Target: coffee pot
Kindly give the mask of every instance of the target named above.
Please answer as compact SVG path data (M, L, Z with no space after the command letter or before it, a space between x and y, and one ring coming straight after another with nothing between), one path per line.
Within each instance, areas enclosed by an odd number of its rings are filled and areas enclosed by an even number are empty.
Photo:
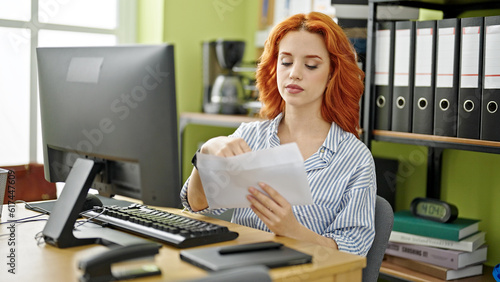
M241 114L245 113L243 106L242 107L245 94L242 77L233 71L233 67L241 63L243 57L245 46L245 41L239 41L219 40L214 43L216 61L220 67L220 71L212 85L208 89L205 87L203 106L204 112L214 114Z

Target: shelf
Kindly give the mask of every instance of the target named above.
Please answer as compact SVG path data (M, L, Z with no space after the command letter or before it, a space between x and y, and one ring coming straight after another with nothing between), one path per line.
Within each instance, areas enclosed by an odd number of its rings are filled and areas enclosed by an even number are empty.
M386 4L403 5L407 6L412 5L418 7L422 7L426 5L432 5L437 7L452 6L459 6L463 8L463 6L470 5L474 4L475 6L483 4L485 5L498 4L498 0L371 0L370 2L381 4Z
M185 127L189 124L207 125L211 126L226 127L232 127L236 128L243 122L248 122L257 121L261 120L261 119L244 115L226 115L218 114L196 113L192 113L186 112L180 114L180 129L181 135L184 131Z
M465 11L477 10L490 9L500 8L500 2L496 0L370 0L370 2L378 4L389 5L395 5L429 9L442 11L445 13L445 17L454 17Z
M369 0L369 16L368 25L367 48L365 85L364 112L366 113L363 119L363 131L369 133L362 137L367 147L371 147L371 140L427 146L433 148L466 150L480 152L500 154L500 142L487 141L470 139L445 137L430 135L374 130L374 115L375 107L373 94L374 88L374 54L373 52L375 36L375 23L377 20L376 11L378 6L403 6L421 8L425 8L443 11L445 18L456 17L463 12L474 10L500 9L500 1L496 0Z
M373 130L373 139L379 141L408 144L415 145L419 145L438 148L453 149L475 151L480 152L500 154L500 142L481 140L461 138L440 136L432 135L409 133L381 130Z

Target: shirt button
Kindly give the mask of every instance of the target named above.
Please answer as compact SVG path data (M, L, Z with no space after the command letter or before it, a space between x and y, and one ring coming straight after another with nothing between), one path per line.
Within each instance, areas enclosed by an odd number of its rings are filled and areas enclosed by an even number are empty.
M324 149L321 149L320 152L323 153L324 153Z

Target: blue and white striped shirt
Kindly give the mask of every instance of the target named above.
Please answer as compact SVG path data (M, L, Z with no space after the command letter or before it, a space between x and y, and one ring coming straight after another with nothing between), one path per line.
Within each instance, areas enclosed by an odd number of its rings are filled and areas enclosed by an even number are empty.
M339 250L365 256L370 248L375 234L374 219L376 192L376 180L374 163L371 153L365 145L352 134L343 130L333 122L329 132L323 144L317 151L304 162L314 205L292 207L296 219L303 225L321 235L334 239L338 246ZM252 150L258 150L280 146L280 141L277 133L282 113L273 120L258 122L243 123L231 136L244 138ZM232 216L232 222L270 232L267 227L250 208L236 208ZM187 199L187 190L188 178L181 191L181 198L184 206L191 211ZM208 208L200 212L219 214L225 210Z

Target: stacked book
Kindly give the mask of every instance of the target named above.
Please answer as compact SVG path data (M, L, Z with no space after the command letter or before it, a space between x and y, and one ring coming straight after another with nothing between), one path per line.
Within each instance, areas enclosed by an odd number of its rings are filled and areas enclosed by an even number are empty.
M478 275L482 275L483 269L482 262L487 260L487 246L485 242L485 232L479 231L479 220L460 217L450 223L442 223L416 217L408 209L394 213L394 223L386 253L386 262L441 279L449 280Z

